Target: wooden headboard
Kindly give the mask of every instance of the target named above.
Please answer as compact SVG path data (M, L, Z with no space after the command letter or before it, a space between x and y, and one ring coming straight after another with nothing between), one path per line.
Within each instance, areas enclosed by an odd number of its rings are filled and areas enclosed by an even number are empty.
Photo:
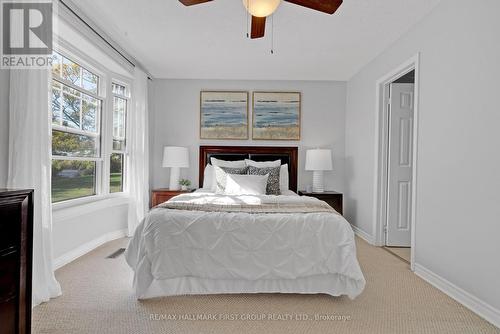
M204 172L206 165L210 163L210 158L213 157L219 159L231 161L249 159L256 161L272 161L281 159L283 165L287 162L289 171L289 189L297 192L298 151L297 147L243 146L200 146L199 157L199 185L201 188L203 184Z

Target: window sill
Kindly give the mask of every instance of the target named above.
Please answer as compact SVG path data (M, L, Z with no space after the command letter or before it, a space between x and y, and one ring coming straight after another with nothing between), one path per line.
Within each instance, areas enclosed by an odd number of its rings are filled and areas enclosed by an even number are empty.
M53 220L58 221L64 220L76 217L100 210L116 206L127 205L129 202L129 198L127 193L116 193L118 194L100 195L92 196L84 198L75 199L52 204Z

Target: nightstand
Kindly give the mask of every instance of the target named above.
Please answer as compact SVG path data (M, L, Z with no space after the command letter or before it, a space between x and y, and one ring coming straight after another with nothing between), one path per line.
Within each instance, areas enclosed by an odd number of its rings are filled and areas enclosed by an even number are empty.
M151 207L154 207L158 205L167 201L173 197L184 193L189 193L194 191L194 189L184 191L180 190L158 189L152 189Z
M332 191L326 191L322 193L309 193L305 191L299 191L298 194L302 196L308 196L317 198L326 202L338 212L342 215L343 213L343 194L338 192Z

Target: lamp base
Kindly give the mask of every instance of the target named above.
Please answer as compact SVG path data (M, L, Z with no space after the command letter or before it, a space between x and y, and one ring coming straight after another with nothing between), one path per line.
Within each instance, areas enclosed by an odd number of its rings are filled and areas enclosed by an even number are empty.
M171 167L170 172L170 177L169 190L179 190L180 188L179 180L180 178L180 168L178 167Z
M313 171L313 192L318 193L320 193L324 192L323 171Z

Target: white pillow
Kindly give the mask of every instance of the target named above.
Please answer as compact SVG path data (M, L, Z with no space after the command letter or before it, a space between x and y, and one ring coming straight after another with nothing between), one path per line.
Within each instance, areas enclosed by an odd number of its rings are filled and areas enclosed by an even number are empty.
M280 172L280 191L282 191L289 190L289 179L288 164L283 164L282 166L281 164L281 160L259 162L248 159L244 159L247 166L252 166L260 168L273 167L277 167L281 165L281 167Z
M203 188L208 190L215 191L216 189L216 184L214 167L212 165L208 164L207 164L204 171Z
M280 191L283 192L287 190L289 190L289 179L288 164L283 164L282 166L281 164L280 175Z
M224 194L231 195L265 195L269 174L263 175L249 175L227 174L226 181L226 185L225 189Z
M242 168L246 167L246 165L245 160L231 161L222 160L211 157L211 164L214 166L222 167L237 168Z
M225 167L213 166L214 170L214 177L216 182L215 187L215 193L220 194L224 194L227 182L227 176L233 174L243 175L247 175L248 169L248 167L238 168Z
M251 166L260 168L273 167L279 167L281 164L281 160L269 161L259 162L248 159L246 159L244 160L247 166Z
M262 162L258 162L248 159L236 161L227 161L218 159L211 157L211 163L215 166L238 168L249 166L253 166L261 168L268 167L275 167L280 166L281 161L279 160ZM203 188L216 192L216 184L215 171L212 165L208 164L205 168L204 177ZM282 164L280 171L280 189L282 192L289 189L289 177L288 164Z

